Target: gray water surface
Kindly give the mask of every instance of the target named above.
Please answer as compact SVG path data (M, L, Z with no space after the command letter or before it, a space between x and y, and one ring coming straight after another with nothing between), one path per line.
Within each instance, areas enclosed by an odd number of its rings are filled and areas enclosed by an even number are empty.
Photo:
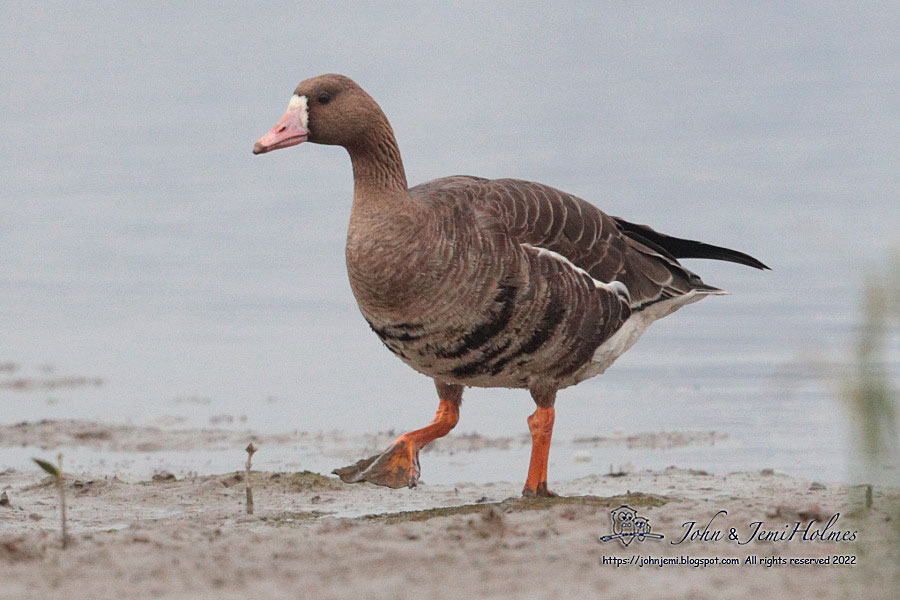
M900 11L893 3L846 10L843 3L821 3L801 11L776 3L632 8L533 3L510 5L287 3L168 6L128 2L89 7L58 3L6 6L0 29L0 183L0 361L19 365L0 379L102 378L103 384L19 390L0 386L0 423L62 417L206 427L217 414L235 417L234 425L266 431L339 429L353 433L419 427L437 407L432 383L387 353L358 313L346 279L343 248L352 192L350 164L343 149L308 145L254 158L251 144L280 117L296 83L320 72L341 72L354 78L379 101L397 132L410 183L458 173L537 180L577 194L608 212L659 230L747 251L775 268L766 273L731 264L687 261L690 268L734 295L704 300L658 323L608 373L560 394L555 439L658 430L717 430L730 436L724 448L693 449L682 465L724 471L772 467L812 478L846 477L847 417L839 397L839 364L852 356L864 275L883 264L900 237ZM459 429L490 435L519 435L534 405L523 391L468 390ZM900 374L900 345L894 331L886 359L890 372ZM670 455L642 452L634 459L638 467L664 465Z

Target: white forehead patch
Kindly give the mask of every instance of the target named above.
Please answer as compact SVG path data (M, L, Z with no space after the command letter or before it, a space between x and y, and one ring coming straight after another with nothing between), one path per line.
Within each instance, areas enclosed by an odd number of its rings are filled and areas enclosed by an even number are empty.
M300 119L301 125L306 129L308 125L308 101L307 96L301 96L294 94L291 98L288 107L288 111L300 111Z

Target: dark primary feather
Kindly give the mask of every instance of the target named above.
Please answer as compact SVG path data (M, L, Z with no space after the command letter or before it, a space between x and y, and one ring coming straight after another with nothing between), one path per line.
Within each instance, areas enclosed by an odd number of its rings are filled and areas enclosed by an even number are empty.
M648 246L665 253L676 259L681 258L696 258L718 260L737 263L763 270L771 270L768 266L753 257L741 252L692 240L677 238L660 233L645 225L630 223L618 217L612 217L621 229L630 237Z

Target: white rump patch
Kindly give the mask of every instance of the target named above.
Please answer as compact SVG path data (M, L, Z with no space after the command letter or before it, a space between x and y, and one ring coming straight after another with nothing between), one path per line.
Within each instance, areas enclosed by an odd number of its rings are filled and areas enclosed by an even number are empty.
M622 282L615 281L608 284L592 277L588 272L574 264L566 257L554 251L544 248L531 245L523 242L522 246L537 251L539 256L544 255L559 261L578 273L579 275L586 276L592 280L596 288L604 288L614 292L621 298L630 303L631 299L629 290Z
M590 363L581 371L577 375L577 381L582 381L602 373L620 356L634 344L654 321L671 313L683 306L697 301L710 294L704 291L693 290L687 294L655 303L638 312L634 312L613 335L597 348Z
M308 123L308 100L307 96L301 96L294 94L291 98L288 107L288 111L300 111L300 122L303 127L307 129Z

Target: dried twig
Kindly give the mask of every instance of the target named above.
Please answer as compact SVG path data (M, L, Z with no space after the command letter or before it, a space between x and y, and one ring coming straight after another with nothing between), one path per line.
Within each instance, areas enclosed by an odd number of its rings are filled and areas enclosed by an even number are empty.
M246 487L246 506L247 514L254 514L254 504L251 483L251 464L252 456L256 451L256 449L252 442L245 448L248 455L246 463L246 479L245 483Z

